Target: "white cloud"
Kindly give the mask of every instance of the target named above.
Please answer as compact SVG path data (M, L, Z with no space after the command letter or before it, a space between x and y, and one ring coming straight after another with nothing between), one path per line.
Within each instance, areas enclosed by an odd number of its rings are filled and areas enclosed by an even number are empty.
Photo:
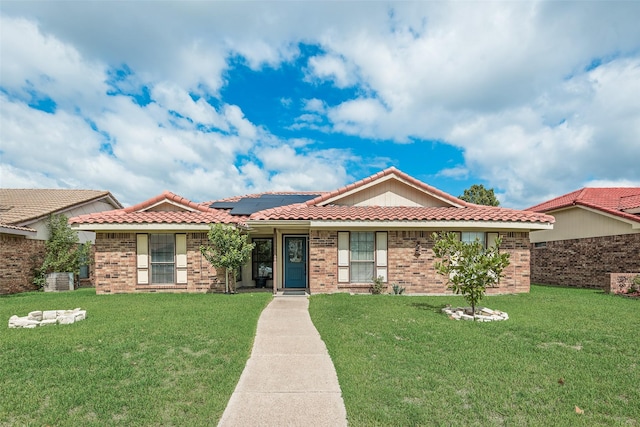
M466 179L469 174L469 170L463 166L457 165L457 166L450 168L443 169L438 172L437 176L447 177L455 179Z
M596 180L588 181L584 183L583 187L640 187L640 180L629 180L624 179L620 180Z
M2 186L95 188L111 190L124 204L136 203L168 189L196 200L205 200L253 191L265 191L275 187L306 189L310 186L325 188L326 183L342 184L347 175L340 159L324 157L310 149L312 141L294 137L290 142L275 137L247 119L239 106L221 102L217 110L200 95L215 96L225 63L224 56L215 59L199 42L186 47L200 62L199 66L185 64L197 74L165 75L165 80L152 80L153 73L131 69L131 74L117 84L123 94L113 93L106 83L111 68L102 62L88 60L73 46L43 32L31 21L2 17L3 78L0 96L2 163ZM52 114L27 106L32 96L23 89L28 82L33 82L37 90L45 92L58 106ZM264 156L270 164L260 172L247 163L239 169L235 165L240 158ZM150 104L140 105L127 94L142 90L143 85L149 88ZM28 55L18 48L20 36L27 41ZM315 171L319 173L302 178L303 174ZM193 90L189 82L200 82ZM333 178L326 178L331 168Z
M309 99L303 100L304 105L303 106L303 110L316 113L323 113L326 111L326 107L324 101L321 100L316 98L312 98L314 99Z
M2 49L2 179L17 183L33 182L38 177L49 186L72 182L111 189L135 202L165 188L184 193L220 195L225 191L286 186L294 182L323 189L344 184L350 151L323 151L311 142L298 143L271 135L263 123L251 123L240 105L228 105L219 95L228 82L231 57L255 70L274 69L298 59L301 43L317 47L305 62L309 80L333 82L335 90L350 93L350 99L302 93L299 100L283 94L283 104L293 111L287 131L302 129L383 141L438 140L464 150L465 164L441 171L440 176L462 178L465 172L497 188L506 205L527 206L593 181L639 182L640 134L640 34L638 2L344 2L340 3L304 2L265 3L168 1L151 4L144 2L80 2L67 9L54 2L3 2L0 26ZM134 72L129 87L149 86L153 102L142 108L125 95L107 96L107 70L126 64ZM26 107L34 92L56 102L55 115ZM58 167L47 163L61 153L74 153ZM294 159L300 166L285 165L280 156ZM34 156L32 166L25 161L27 151ZM113 155L102 147L106 142L112 145ZM208 179L216 183L216 188L207 190ZM81 164L82 176L72 167ZM215 108L205 100L216 98Z
M344 59L336 55L331 55L327 55L315 56L310 58L308 63L309 67L309 75L306 77L311 80L316 79L333 81L336 87L343 88L350 86L356 83L357 79L355 72Z

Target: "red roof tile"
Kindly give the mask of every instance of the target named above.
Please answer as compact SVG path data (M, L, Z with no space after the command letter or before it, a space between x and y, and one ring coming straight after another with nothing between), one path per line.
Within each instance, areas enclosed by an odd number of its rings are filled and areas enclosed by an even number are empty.
M171 192L166 191L159 195L133 206L122 209L89 214L70 218L69 223L74 224L198 224L221 223L241 223L247 216L232 216L225 210L212 209L205 205L193 202ZM144 211L162 202L168 201L192 210L176 211Z
M393 207L371 206L338 206L334 205L320 206L306 206L304 203L261 211L252 215L249 220L293 220L376 221L486 221L544 223L554 223L554 217L538 213L495 207L475 205L463 208L453 207Z
M530 223L554 223L554 217L542 213L476 205L463 201L425 184L393 168L389 168L376 174L332 192L316 192L300 193L284 192L262 193L253 196L258 197L263 194L322 194L311 201L257 211L249 217L229 214L229 210L210 208L211 202L203 203L195 203L173 193L166 191L159 195L129 208L81 216L69 219L72 224L197 224L220 223L243 223L247 220L322 220L345 221L484 221ZM341 206L330 204L331 200L354 189L360 188L390 174L435 196L451 204L451 207L397 207L375 206ZM149 209L165 201L184 207L185 211L153 211ZM235 201L251 195L217 200L219 201Z
M596 188L586 187L558 197L537 205L531 207L526 210L537 212L550 212L564 208L574 206L584 206L634 221L640 222L640 216L625 212L622 210L640 207L640 187L622 187Z

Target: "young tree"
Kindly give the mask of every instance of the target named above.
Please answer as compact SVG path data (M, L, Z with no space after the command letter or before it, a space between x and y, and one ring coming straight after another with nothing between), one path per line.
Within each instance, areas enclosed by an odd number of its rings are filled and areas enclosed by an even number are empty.
M469 188L464 190L464 194L458 198L471 203L482 205L491 206L499 206L499 202L496 197L493 189L487 189L481 184L474 184Z
M216 270L225 269L225 292L235 292L235 289L230 289L228 281L229 272L232 273L234 287L237 273L248 261L255 244L248 242L247 237L239 228L230 225L216 224L211 226L208 235L210 244L201 246L200 251L205 258Z
M79 244L79 239L76 231L72 230L68 224L68 218L64 215L53 215L48 218L47 225L49 236L45 244L45 257L43 263L36 274L35 283L40 287L44 286L46 274L56 272L67 272L78 274L82 264L89 261L91 248L91 243L87 242L83 244Z
M499 253L500 238L496 239L494 246L485 249L483 244L478 240L469 243L460 241L456 233L447 233L441 236L434 232L433 237L435 244L433 250L435 254L440 260L435 262L436 271L447 278L449 288L456 294L461 294L471 305L473 314L475 314L475 308L478 302L483 298L487 287L491 287L497 284L504 268L509 265L509 253Z

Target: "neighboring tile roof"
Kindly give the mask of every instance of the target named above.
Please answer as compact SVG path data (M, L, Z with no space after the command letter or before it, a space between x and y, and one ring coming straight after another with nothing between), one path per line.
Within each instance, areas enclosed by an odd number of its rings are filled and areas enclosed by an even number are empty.
M438 189L428 185L393 167L391 167L361 180L320 196L305 203L310 206L315 205L321 205L339 196L350 192L389 175L393 175L431 194L436 197L447 201L456 206L468 206L470 204Z
M334 205L320 206L307 206L303 204L265 210L254 214L249 219L254 220L314 220L351 221L355 220L362 221L487 221L541 223L554 223L554 217L538 213L496 207L473 205L464 208L452 207L392 207L370 206L338 206Z
M22 225L51 214L66 210L75 206L104 198L108 198L115 207L121 208L123 206L107 191L64 189L0 189L0 222L5 224Z
M25 232L29 233L29 234L38 232L35 229L27 227L20 227L2 223L0 223L0 229L5 229L18 231Z
M586 187L558 197L537 205L531 207L526 210L537 212L549 212L568 207L575 206L584 206L634 221L640 222L640 216L622 211L625 210L640 207L640 187L622 187L596 188Z

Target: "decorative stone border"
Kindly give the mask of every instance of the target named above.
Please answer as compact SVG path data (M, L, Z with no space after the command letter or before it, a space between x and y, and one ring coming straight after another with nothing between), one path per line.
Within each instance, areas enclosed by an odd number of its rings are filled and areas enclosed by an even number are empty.
M482 322L486 322L508 320L509 318L508 313L497 310L493 310L485 307L476 308L481 313L473 315L471 307L462 307L452 308L448 306L442 309L442 312L448 315L450 319L457 320L474 320Z
M76 308L72 310L60 310L38 311L33 311L28 314L28 316L22 317L14 315L9 319L8 328L33 328L41 326L60 324L70 324L86 319L86 310L82 310L81 308Z

